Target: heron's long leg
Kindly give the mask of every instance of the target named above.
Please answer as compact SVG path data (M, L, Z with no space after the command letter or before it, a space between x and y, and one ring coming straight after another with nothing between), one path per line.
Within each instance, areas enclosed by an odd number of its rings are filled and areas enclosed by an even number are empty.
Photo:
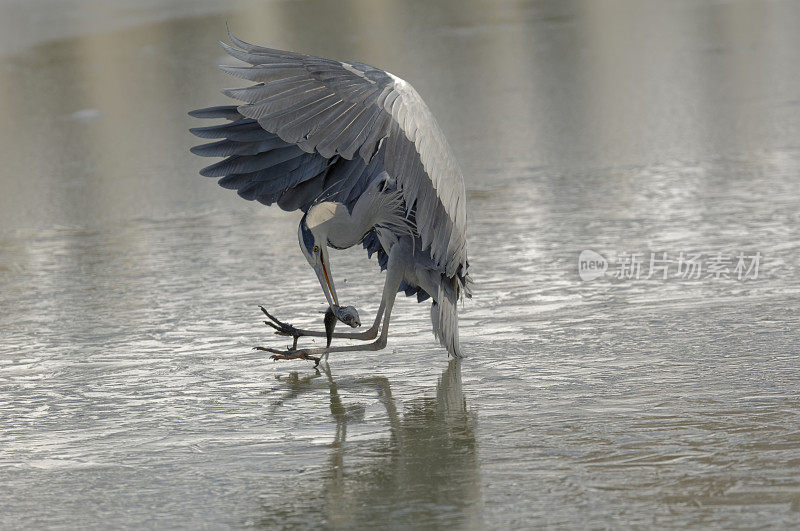
M385 348L388 336L389 323L392 309L404 272L402 265L396 260L392 260L391 253L387 270L381 306L384 307L383 324L380 335L377 340L371 343L350 346L332 347L322 347L283 351L266 347L256 347L256 349L273 353L273 359L315 359L314 356L325 355L334 352L365 351L375 351Z
M267 325L276 329L276 334L297 338L305 336L312 337L327 337L325 331L319 331L300 329L281 321L269 314L265 308L261 305L261 309L274 324L268 321L264 321ZM334 332L331 337L356 340L368 340L375 339L378 334L379 325L384 311L385 305L384 301L382 300L373 323L370 328L360 332Z

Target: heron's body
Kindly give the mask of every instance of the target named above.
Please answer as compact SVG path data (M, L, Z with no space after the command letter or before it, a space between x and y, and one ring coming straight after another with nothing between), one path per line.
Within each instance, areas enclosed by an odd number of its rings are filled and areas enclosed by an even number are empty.
M444 137L427 107L411 86L395 76L361 63L347 63L250 45L231 37L238 49L224 45L228 53L253 65L221 69L259 84L223 92L246 103L239 106L216 107L192 112L195 117L226 118L230 123L191 130L199 137L223 139L192 149L202 156L223 156L228 158L201 171L204 176L219 177L221 186L234 189L246 199L305 211L298 233L301 249L316 272L332 310L339 307L328 259L328 247L340 249L362 244L387 272L382 300L373 326L363 333L337 333L334 337L378 340L366 345L307 350L303 353L325 353L340 350L372 350L385 347L392 305L397 291L416 296L421 303L431 296L433 331L451 355L462 356L458 338L457 300L470 295L466 243L466 203L463 179ZM324 335L318 332L299 331L301 335Z

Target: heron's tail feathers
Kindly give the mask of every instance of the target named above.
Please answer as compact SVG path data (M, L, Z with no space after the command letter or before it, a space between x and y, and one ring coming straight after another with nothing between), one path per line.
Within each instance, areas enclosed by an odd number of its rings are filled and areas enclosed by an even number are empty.
M447 349L449 354L456 358L464 357L459 341L458 324L458 314L457 303L458 297L456 293L442 287L431 307L431 316L434 334L439 340L442 346Z

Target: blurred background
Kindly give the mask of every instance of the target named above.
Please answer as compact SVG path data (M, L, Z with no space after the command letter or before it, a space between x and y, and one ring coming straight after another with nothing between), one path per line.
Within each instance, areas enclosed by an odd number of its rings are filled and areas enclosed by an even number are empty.
M422 1L0 0L0 426L0 527L41 526L445 526L792 526L800 523L800 365L798 361L800 178L800 2L776 0ZM322 372L302 363L273 364L250 346L285 344L261 324L260 303L297 325L320 327L324 298L295 241L298 215L244 201L196 173L207 162L192 155L189 110L228 102L219 89L241 84L218 71L226 25L244 41L382 67L414 84L438 119L462 167L468 194L470 259L476 294L461 310L461 337L469 359L450 364L430 333L428 305L400 299L385 352L340 355ZM757 279L614 279L580 280L576 261L584 248L609 256L622 252L761 253ZM361 248L331 254L339 295L369 322L379 302L383 278Z

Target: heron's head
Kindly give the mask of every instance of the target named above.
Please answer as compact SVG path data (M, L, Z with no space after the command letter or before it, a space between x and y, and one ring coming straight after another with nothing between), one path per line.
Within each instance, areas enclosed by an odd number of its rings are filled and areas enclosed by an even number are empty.
M316 274L331 309L338 307L338 301L328 259L327 242L327 226L334 213L334 209L325 205L330 203L321 203L312 207L300 221L298 232L299 244L304 255Z

